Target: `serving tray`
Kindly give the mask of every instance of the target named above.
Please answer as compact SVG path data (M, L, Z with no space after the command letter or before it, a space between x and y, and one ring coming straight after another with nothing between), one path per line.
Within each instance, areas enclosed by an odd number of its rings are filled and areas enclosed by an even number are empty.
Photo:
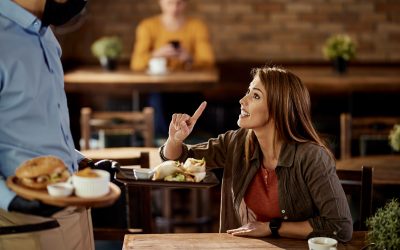
M110 188L110 192L104 196L93 198L83 198L73 195L66 197L55 197L49 195L46 189L40 190L31 189L26 187L19 183L17 176L11 176L7 178L7 186L21 197L31 200L38 200L46 204L63 207L68 206L73 206L96 207L103 207L112 205L119 197L121 193L121 191L119 187L113 183L109 183Z
M140 186L155 187L178 188L210 188L219 184L219 180L212 171L207 171L204 179L200 182L185 182L171 181L155 180L157 181L149 180L137 180L134 175L133 169L126 169L120 168L118 172L116 173L115 180L124 184L135 186Z

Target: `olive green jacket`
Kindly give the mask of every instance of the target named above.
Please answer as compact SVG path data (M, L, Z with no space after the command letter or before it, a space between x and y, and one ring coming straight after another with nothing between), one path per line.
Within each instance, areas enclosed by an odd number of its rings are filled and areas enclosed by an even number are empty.
M335 238L343 242L349 241L352 236L353 227L350 211L343 189L336 174L335 161L323 148L313 143L287 143L282 146L276 170L278 181L279 204L283 221L301 221L308 220L313 228L313 232L307 237L324 236ZM258 142L255 139L255 150L250 159L250 165L246 168L244 147L247 129L239 129L234 131L229 131L203 143L192 145L183 145L184 151L178 160L183 161L189 157L200 159L205 158L208 169L217 168L223 168L224 172L221 187L220 232L225 232L229 229L237 228L255 219L254 214L245 206L244 197L248 186L260 167L261 163L261 154ZM162 153L164 145L160 150L161 157L166 160Z

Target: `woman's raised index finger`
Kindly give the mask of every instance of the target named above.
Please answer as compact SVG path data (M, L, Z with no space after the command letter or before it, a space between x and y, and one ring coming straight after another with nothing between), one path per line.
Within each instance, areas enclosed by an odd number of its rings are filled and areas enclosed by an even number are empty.
M191 118L193 119L191 120L197 120L201 115L205 109L207 104L206 100L205 102L204 100L197 109Z

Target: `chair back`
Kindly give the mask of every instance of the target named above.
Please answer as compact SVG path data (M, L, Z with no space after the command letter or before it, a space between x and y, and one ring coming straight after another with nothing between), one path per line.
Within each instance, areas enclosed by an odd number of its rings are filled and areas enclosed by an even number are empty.
M349 113L342 113L340 116L340 155L341 159L347 159L351 157L352 153L352 149L351 147L353 139L359 140L360 146L360 155L366 155L366 142L369 141L383 140L387 141L390 131L396 123L400 123L400 117L368 116L370 117L354 117Z
M345 193L349 201L350 208L356 206L354 213L358 214L357 218L353 218L354 230L366 230L366 219L372 215L372 201L373 185L372 183L373 167L366 166L362 166L360 170L345 170L339 169L336 171L341 183Z
M146 187L135 187L126 185L116 182L121 188L122 193L120 199L115 204L110 207L102 208L92 208L92 213L94 238L97 240L123 240L125 234L138 233L151 233L152 231L151 198L150 189ZM120 166L129 165L137 165L143 168L150 168L149 152L141 152L139 157L129 159L123 158L123 164ZM113 158L116 162L121 162L121 159Z
M81 109L80 125L81 123L81 150L90 149L90 139L93 131L97 131L95 132L103 131L104 133L121 132L132 134L136 133L141 134L144 140L144 147L150 147L154 145L154 109L151 107L146 107L141 111L93 111L90 107L85 107Z

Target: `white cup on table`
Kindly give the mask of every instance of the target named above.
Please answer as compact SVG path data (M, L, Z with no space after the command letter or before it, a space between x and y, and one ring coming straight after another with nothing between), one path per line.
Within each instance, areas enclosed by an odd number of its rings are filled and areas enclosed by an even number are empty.
M151 74L159 75L167 73L167 62L166 58L162 57L155 57L150 59L149 64L148 73Z
M311 238L308 240L309 250L337 250L337 240L332 238L326 237L313 237L315 238Z

